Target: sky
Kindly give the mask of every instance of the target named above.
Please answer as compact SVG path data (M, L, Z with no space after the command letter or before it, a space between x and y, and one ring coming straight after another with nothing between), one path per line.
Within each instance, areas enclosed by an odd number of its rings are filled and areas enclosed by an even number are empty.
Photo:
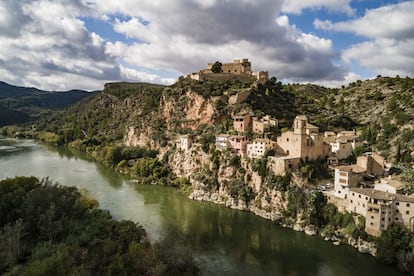
M389 76L414 77L414 1L368 0L161 0L0 0L0 80L16 85L32 87L49 90L67 90L72 89L101 90L106 82L121 81L172 84L181 76L204 69L210 61L230 62L234 59L247 58L252 61L252 71L267 70L269 74L284 82L314 83L330 87L338 87L360 79L374 78L378 75Z

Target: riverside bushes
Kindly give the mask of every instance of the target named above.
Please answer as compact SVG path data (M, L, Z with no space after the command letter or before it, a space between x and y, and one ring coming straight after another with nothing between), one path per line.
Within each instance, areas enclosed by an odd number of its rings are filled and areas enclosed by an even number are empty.
M194 263L189 249L170 240L156 244L150 243L142 226L131 221L114 221L108 212L98 209L98 203L89 197L83 195L75 188L56 185L47 180L40 181L34 177L18 177L0 181L0 274L15 275L154 275L191 275L198 274L198 269ZM182 248L174 253L168 248Z

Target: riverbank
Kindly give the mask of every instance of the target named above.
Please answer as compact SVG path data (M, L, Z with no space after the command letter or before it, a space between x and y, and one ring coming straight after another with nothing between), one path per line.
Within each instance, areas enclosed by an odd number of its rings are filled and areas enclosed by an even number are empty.
M91 196L97 199L102 209L109 210L115 219L130 219L143 225L151 239L157 241L169 236L182 238L190 245L193 254L204 275L310 275L356 275L373 276L400 275L395 268L380 263L370 256L358 253L348 246L335 246L318 238L282 228L268 220L263 219L249 212L241 212L215 204L190 200L177 189L152 185L131 185L120 175L103 165L71 154L67 148L41 145L35 141L12 139L6 142L10 149L6 152L0 150L0 179L20 175L32 175L42 178L48 175L51 180L90 191ZM353 266L348 266L351 259Z
M319 229L313 225L307 225L302 221L291 221L288 223L284 220L283 213L274 211L270 212L257 207L251 204L247 204L243 201L231 198L215 193L205 192L201 190L193 191L188 197L193 200L208 202L225 206L232 209L250 212L258 216L276 223L282 227L291 229L298 232L302 232L310 236L318 236L324 240L332 243L337 246L343 244L348 245L358 250L358 252L371 255L375 257L377 253L377 249L376 242L372 242L364 240L360 237L355 239L350 235L343 234L344 229L340 229L332 233L328 233L323 229Z

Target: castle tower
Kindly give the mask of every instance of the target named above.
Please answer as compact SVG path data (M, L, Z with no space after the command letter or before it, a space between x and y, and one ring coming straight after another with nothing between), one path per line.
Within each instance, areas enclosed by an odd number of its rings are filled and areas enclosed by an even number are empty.
M294 127L294 134L300 135L304 135L306 134L307 122L308 121L306 116L304 115L299 115L295 117L294 122L293 129Z

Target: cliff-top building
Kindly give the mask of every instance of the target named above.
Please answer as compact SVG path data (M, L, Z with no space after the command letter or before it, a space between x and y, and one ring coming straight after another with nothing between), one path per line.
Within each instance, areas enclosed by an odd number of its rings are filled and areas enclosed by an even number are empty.
M223 63L221 67L221 73L213 73L212 70L214 63L208 63L207 68L202 70L197 73L192 73L187 76L188 78L200 81L207 80L237 80L243 82L248 82L257 80L258 82L263 83L268 80L268 71L260 71L256 73L252 72L251 62L248 59L244 58L242 59L236 59L231 62L227 63Z

